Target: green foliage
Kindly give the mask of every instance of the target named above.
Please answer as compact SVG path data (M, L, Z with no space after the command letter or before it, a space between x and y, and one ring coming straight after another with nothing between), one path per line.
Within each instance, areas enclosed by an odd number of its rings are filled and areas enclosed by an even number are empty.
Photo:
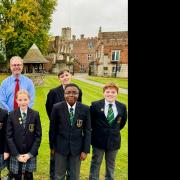
M1 20L0 36L4 39L7 59L14 55L18 55L24 57L28 50L34 42L39 47L43 54L45 55L48 44L48 33L50 26L51 20L51 16L55 8L57 0L18 0L14 1L10 0L0 0L0 22Z
M4 63L5 62L5 58L4 58L3 54L0 53L0 63Z

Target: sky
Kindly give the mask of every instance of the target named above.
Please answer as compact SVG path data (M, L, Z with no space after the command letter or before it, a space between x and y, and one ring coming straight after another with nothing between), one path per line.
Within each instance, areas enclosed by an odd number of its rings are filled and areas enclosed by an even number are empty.
M99 27L101 26L103 32L124 31L128 31L128 0L58 0L58 4L52 16L52 20L51 27L49 33L54 36L61 36L61 29L64 27L71 27L71 34L76 36L78 39L82 33L87 37L94 37L98 35Z

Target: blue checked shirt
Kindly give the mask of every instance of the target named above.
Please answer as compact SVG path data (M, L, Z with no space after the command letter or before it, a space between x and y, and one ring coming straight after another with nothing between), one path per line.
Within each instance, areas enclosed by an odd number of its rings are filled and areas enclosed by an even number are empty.
M16 81L15 83L15 78L12 74L11 76L7 77L2 83L0 87L0 107L4 109L8 110L8 112L13 111L14 109L14 93ZM29 92L30 100L29 107L32 107L34 103L35 93L35 88L33 83L32 80L27 77L23 75L20 75L19 78L20 89L23 89L28 91Z

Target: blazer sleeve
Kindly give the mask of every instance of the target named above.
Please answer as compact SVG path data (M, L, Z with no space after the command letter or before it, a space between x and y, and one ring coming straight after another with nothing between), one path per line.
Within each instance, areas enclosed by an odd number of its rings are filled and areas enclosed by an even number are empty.
M40 119L39 113L37 111L36 117L36 121L35 136L35 140L31 148L30 153L34 156L36 156L38 152L38 150L40 146L42 135L42 131Z
M54 148L55 142L55 137L56 129L54 128L58 127L56 125L56 111L54 105L53 107L50 120L50 124L49 137L50 149L54 149L55 147Z
M125 105L123 103L123 114L122 119L120 125L120 130L123 129L127 121L127 109Z
M91 136L91 124L90 113L89 106L86 111L86 119L83 129L84 134L83 147L83 152L88 153L90 153Z
M9 112L5 111L4 122L4 131L5 137L6 140L6 132L7 126L8 117L8 113ZM4 152L9 152L9 149L7 143L7 139L6 141L5 139L4 147Z
M52 110L54 102L54 95L55 95L53 91L51 90L50 90L47 96L46 105L46 111L48 115L50 121L50 119Z
M14 135L13 133L13 129L12 118L14 118L10 116L12 115L9 115L7 123L6 134L7 145L8 145L10 152L13 156L15 156L19 155L19 153L15 144L13 136Z

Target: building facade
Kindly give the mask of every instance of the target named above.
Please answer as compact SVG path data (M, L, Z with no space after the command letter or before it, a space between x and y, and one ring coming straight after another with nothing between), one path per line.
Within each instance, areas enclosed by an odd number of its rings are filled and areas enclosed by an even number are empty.
M74 34L71 40L71 28L67 27L68 28L62 28L61 36L57 36L49 42L49 48L48 50L49 54L47 58L50 62L46 66L47 71L54 73L56 73L60 70L64 68L69 68L72 73L89 73L89 75L102 76L106 76L123 77L128 78L128 32L102 32L100 26L99 32L97 37L85 38L83 33L78 40Z

